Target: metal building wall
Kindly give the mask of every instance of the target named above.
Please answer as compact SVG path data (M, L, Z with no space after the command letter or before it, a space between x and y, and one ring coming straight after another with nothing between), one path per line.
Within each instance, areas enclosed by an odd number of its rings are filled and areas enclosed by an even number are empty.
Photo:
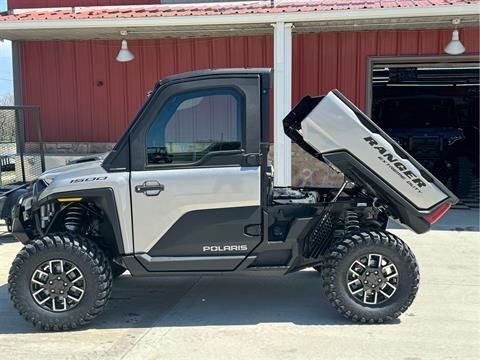
M119 41L72 41L22 42L22 70L24 103L41 106L43 130L47 142L115 142L146 98L146 94L157 80L171 74L198 69L221 67L271 67L273 62L273 36L243 37L129 41L129 46L136 56L135 60L126 64L116 62L115 57L119 48ZM451 37L451 30L332 32L293 35L293 105L304 95L323 94L333 88L338 88L365 111L367 61L369 56L440 55ZM479 54L479 28L461 29L461 38L469 54Z
M146 40L128 42L129 47L136 57L134 61L127 63L119 63L114 61L120 45L119 41L72 41L26 42L22 43L22 59L23 95L25 104L37 104L41 106L42 125L45 140L53 142L75 142L79 141L94 142L113 142L117 140L146 99L146 94L159 79L172 74L199 69L226 67L271 67L273 55L272 36L252 36L246 37Z
M323 94L334 88L338 89L365 111L367 64L368 56L442 55L444 46L451 40L452 30L410 30L406 31L328 32L294 35L293 44L293 65L292 104L296 102L306 95ZM466 53L478 54L480 50L479 28L467 28L460 31L460 37L466 49Z

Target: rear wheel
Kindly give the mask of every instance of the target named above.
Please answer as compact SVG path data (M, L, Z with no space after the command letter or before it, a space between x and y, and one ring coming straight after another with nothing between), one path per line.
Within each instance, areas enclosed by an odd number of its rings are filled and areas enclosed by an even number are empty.
M404 242L394 235L387 232L372 231L348 235L341 241L334 244L329 253L322 271L322 276L325 292L331 304L345 317L355 322L370 323L380 323L395 319L408 309L415 297L418 289L419 279L418 265L412 252Z
M56 331L73 329L86 324L97 316L104 308L110 296L112 283L112 275L109 262L100 248L90 240L79 236L61 235L55 235L33 240L22 249L15 259L11 267L8 281L10 295L15 307L24 318L43 330Z

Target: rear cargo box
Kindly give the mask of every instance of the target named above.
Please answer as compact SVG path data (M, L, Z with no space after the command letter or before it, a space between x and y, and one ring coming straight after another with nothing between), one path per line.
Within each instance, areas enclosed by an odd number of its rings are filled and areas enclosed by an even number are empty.
M305 97L284 120L285 133L294 141L315 157L334 166L356 183L363 186L372 194L388 205L391 212L399 221L419 233L428 231L431 223L438 219L452 205L459 200L440 182L337 90L333 90L324 97Z

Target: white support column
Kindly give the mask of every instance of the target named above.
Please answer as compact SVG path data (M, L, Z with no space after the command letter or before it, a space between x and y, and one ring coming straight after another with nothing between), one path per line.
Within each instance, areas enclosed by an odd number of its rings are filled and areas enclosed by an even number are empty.
M274 33L274 175L274 186L291 186L291 140L284 134L282 121L291 109L292 68L292 23L276 22L273 26L275 30Z

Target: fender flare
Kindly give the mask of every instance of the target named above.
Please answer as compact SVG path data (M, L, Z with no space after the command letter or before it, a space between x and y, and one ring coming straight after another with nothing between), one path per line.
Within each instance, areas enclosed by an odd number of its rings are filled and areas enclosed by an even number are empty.
M105 216L112 226L116 248L116 252L119 256L125 254L118 212L116 204L114 192L112 188L99 188L95 189L86 189L54 193L42 199L35 204L34 205L34 210L37 210L41 206L45 204L58 199L59 198L76 197L80 197L84 200L87 200L96 204L104 212Z

